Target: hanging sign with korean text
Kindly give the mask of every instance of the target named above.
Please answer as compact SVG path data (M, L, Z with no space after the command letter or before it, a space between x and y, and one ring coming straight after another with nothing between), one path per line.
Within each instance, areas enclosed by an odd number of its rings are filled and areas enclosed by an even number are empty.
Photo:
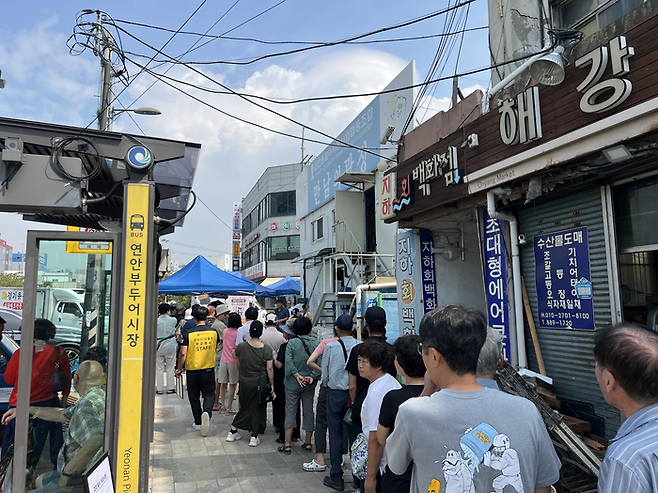
M585 330L595 330L593 302L591 295L591 279L587 227L582 227L559 232L536 236L534 240L535 267L539 326L550 328L563 328Z
M421 273L423 292L422 291L423 303L423 314L427 313L437 307L436 284L436 276L435 261L433 252L434 242L431 232L427 229L420 229L420 247Z
M485 273L488 323L493 329L499 332L503 339L503 352L505 359L509 361L510 356L509 351L510 340L509 317L509 305L507 295L507 262L503 231L503 221L490 218L486 209L483 217L485 230L484 237Z
M397 235L396 248L396 276L398 299L398 310L400 333L401 335L417 333L417 327L424 313L421 310L421 294L418 290L420 269L417 260L418 244L418 237L415 230L400 230Z

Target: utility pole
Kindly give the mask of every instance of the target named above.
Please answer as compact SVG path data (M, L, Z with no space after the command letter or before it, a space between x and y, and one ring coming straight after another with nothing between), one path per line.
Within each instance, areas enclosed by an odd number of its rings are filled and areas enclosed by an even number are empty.
M101 65L101 78L99 107L97 115L98 117L98 128L101 130L110 130L112 118L112 103L113 69L111 61L111 44L108 38L110 35L104 28L102 23L103 21L102 14L99 10L97 13L97 28L95 54L100 57Z
M87 254L87 270L85 284L84 309L85 313L80 344L80 359L84 358L89 349L95 345L103 345L105 318L104 309L107 286L105 285L106 277L103 271L103 259L101 255L93 254ZM101 77L99 101L97 116L99 130L106 131L111 130L113 107L113 80L114 74L111 61L112 53L112 45L109 39L111 35L103 26L103 14L97 10L95 46L94 53L100 57L101 71Z

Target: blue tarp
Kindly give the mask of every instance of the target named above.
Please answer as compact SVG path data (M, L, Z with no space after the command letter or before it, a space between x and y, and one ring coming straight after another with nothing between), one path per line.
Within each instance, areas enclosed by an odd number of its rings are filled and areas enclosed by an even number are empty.
M239 271L233 271L229 273L237 278L244 280L251 283L254 288L255 295L259 297L274 297L276 296L275 292L268 287L263 286L250 280Z
M293 278L288 276L283 279L266 287L272 291L274 291L277 296L281 295L290 294L300 294L300 280L297 278Z
M159 282L159 293L163 294L182 295L195 294L224 295L253 293L255 289L253 282L235 277L229 273L218 268L202 256L198 256L182 269L166 279Z

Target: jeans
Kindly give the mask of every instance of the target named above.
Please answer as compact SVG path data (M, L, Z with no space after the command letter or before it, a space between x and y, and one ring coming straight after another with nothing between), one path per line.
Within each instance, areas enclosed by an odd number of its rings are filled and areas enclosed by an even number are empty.
M212 415L212 410L215 398L215 389L214 366L213 368L200 370L186 370L188 396L195 424L200 426L202 412L207 412L210 418ZM203 396L203 411L200 402L200 396Z
M56 468L58 454L64 443L63 437L62 424L43 420L34 417L31 426L33 426L33 435L32 448L28 451L27 458L27 466L35 468L40 460L48 436L50 436L49 450L50 460L54 468ZM14 444L15 428L16 421L12 419L4 428L2 443L2 456L4 457L10 446ZM30 404L39 407L62 407L58 398L49 399L51 400Z
M60 493L64 490L60 489L58 484L61 474L57 471L51 471L44 474L42 478L43 487L30 491L37 493ZM68 485L70 493L84 493L84 489L83 480L80 478L69 479Z
M342 455L343 427L343 419L345 412L344 406L350 396L348 390L338 390L328 389L326 398L327 404L327 420L329 431L330 461L331 466L330 475L333 482L338 483L342 483L343 472L341 467Z

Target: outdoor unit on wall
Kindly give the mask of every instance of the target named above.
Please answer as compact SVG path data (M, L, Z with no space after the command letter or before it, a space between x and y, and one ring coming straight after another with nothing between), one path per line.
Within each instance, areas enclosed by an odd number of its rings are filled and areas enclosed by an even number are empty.
M7 147L11 145L10 138L6 138L0 167L0 211L6 212L51 213L73 213L80 212L81 200L80 183L68 180L55 173L50 163L51 156L23 154L21 141L20 150ZM80 159L60 156L59 160L62 167L71 175L80 176L82 172L82 163Z

